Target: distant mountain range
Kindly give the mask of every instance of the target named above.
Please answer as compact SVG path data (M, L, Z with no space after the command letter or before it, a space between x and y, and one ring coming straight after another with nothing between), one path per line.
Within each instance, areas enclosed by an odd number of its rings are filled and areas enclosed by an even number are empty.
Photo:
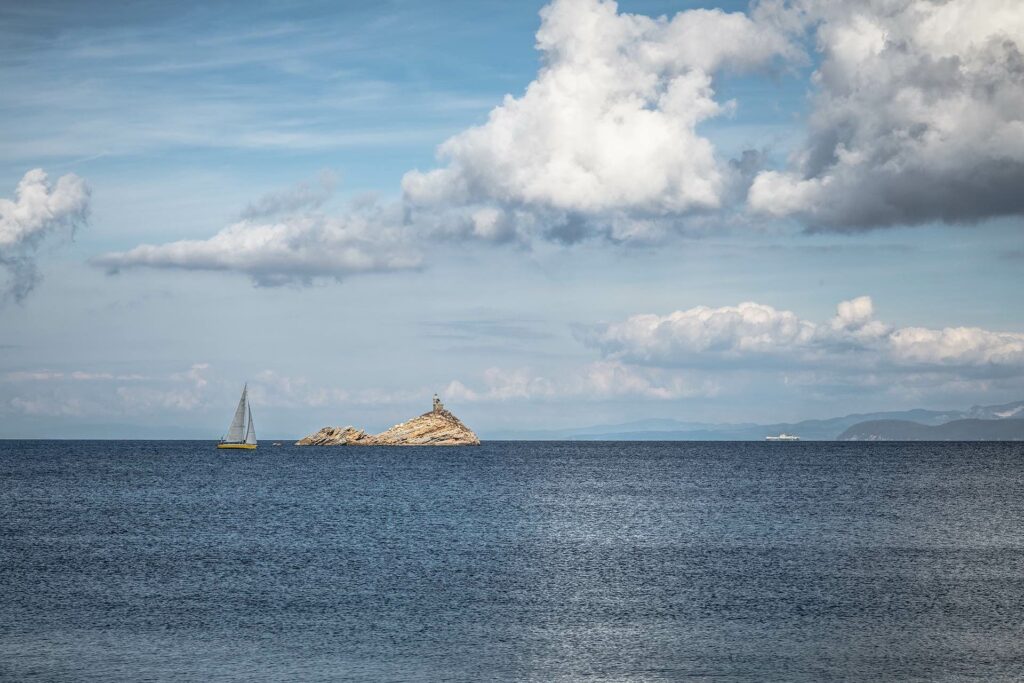
M1012 403L988 406L974 406L967 410L937 411L921 409L848 415L834 418L775 424L686 422L670 419L652 419L619 424L599 425L565 430L515 431L487 434L492 439L531 440L719 441L740 440L763 440L765 436L782 433L793 434L804 440L825 440L848 439L871 432L860 429L861 425L894 422L922 427L934 427L958 421L1024 423L1024 400ZM898 431L894 428L878 435L879 439L914 440L908 435L926 432ZM977 427L970 433L1014 434L1015 425L994 429L987 426ZM929 440L954 440L965 437L941 435L948 433L941 430L929 433ZM978 437L980 439L1013 439L1021 437L1005 436Z
M1024 419L963 419L953 421L940 425L928 425L902 420L878 420L859 423L846 430L839 436L839 440L860 441L1024 441Z

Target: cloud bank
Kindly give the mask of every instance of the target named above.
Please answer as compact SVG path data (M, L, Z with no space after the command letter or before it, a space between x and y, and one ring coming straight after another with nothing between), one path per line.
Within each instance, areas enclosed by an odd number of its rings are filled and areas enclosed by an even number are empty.
M535 43L544 64L521 96L507 95L482 124L454 135L438 147L439 167L404 174L401 203L357 207L334 216L321 211L333 188L333 177L250 203L239 220L208 239L144 245L95 260L110 271L140 267L243 272L262 286L416 268L429 244L439 239L528 244L536 239L569 245L597 235L614 242L654 243L692 224L722 226L740 214L794 222L809 229L846 231L931 222L970 223L1000 216L1024 214L1024 12L1016 0L899 0L754 2L748 12L695 9L660 18L621 13L613 0L555 0L543 9ZM723 159L699 126L744 104L717 99L715 78L726 72L808 64L815 64L805 140L784 168L764 169L765 155L749 150L736 160Z
M773 385L772 396L787 384L808 396L823 392L829 399L852 391L887 392L917 397L930 392L982 392L998 387L1019 391L1024 380L1024 334L971 327L897 327L876 319L872 298L864 296L838 303L835 315L822 323L804 319L796 313L753 302L715 308L700 306L663 315L637 314L617 322L575 327L577 339L600 355L601 359L548 376L523 369L489 368L475 382L451 381L444 395L465 402L619 400L676 401L700 397L708 398L760 391Z
M14 200L0 198L0 269L6 274L6 281L0 287L0 297L21 302L42 279L36 263L36 254L46 239L53 241L71 240L76 229L86 221L89 213L90 193L84 181L74 174L65 175L52 185L43 169L34 169L27 172L18 184Z
M810 368L826 367L864 370L967 371L991 372L1003 376L1024 374L1024 334L961 326L938 329L915 327L894 327L875 319L872 299L866 296L839 303L835 317L822 324L800 318L795 313L752 302L718 308L701 306L664 315L646 314L630 316L627 320L578 330L581 340L608 358L634 364L659 367L741 367L753 360L757 367Z

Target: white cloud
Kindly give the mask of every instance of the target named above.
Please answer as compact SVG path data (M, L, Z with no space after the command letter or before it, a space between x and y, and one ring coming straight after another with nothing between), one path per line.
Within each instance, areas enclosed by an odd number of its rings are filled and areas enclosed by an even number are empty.
M1024 213L1024 55L1024 15L1018 0L950 0L944 3L913 0L873 0L851 3L798 0L781 10L780 19L797 17L814 27L822 61L813 78L817 91L809 121L809 138L788 172L766 171L757 176L748 194L751 209L774 216L795 215L814 228L851 229L932 221L968 222L993 216Z
M825 325L801 319L794 313L755 303L720 308L698 307L661 316L649 314L631 316L624 321L581 330L580 335L585 343L600 350L608 358L628 363L664 367L695 367L742 365L754 359L764 370L774 367L771 361L793 368L830 368L848 372L862 370L965 371L982 370L1005 376L1024 373L1024 334L971 328L928 329L916 327L894 328L873 318L874 306L869 296L839 303L836 316Z
M917 327L910 327L894 330L888 338L890 353L899 363L932 365L1018 367L1024 366L1024 334L994 332L978 328L957 327L937 330Z
M840 302L837 307L837 314L832 323L833 329L841 330L861 327L870 321L874 314L874 307L872 299L866 295L851 300Z
M526 369L506 370L495 366L484 371L482 379L483 388L475 390L468 387L460 380L453 380L443 392L445 399L472 401L500 401L518 399L550 398L557 394L556 386L552 381L542 376L535 375Z
M634 396L648 399L665 400L714 395L719 390L715 383L705 380L699 380L677 371L667 371L656 368L646 368L628 365L616 360L604 360L589 364L585 369L581 379L572 393L597 399Z
M588 343L601 349L609 356L625 358L631 362L657 365L685 364L686 359L695 358L704 353L737 357L751 353L769 354L780 350L807 347L815 338L816 326L787 311L780 311L770 306L749 302L735 306L716 308L702 306L661 316L652 314L635 315L622 322L582 331L582 336Z
M144 375L132 373L133 374L117 374L102 372L93 372L73 371L69 376L72 380L81 381L141 381L151 379Z
M0 296L22 301L41 279L35 261L35 255L44 239L52 235L68 240L72 238L77 227L86 221L89 210L89 189L81 178L72 174L64 175L52 186L47 175L42 169L34 169L27 172L18 184L14 200L0 198L0 269L6 271L7 281L0 289Z
M123 405L126 412L135 414L152 412L158 410L191 411L203 404L207 397L207 388L209 383L206 376L210 366L205 363L195 363L187 371L170 375L169 382L160 383L168 386L133 386L123 385L116 388L115 393Z
M31 416L50 416L57 417L78 416L83 414L83 402L76 398L63 399L57 398L35 398L15 397L10 400L10 406L18 413Z
M291 377L268 369L260 372L249 386L250 395L253 401L262 405L303 406L317 407L345 401L350 397L347 391L314 386L305 377Z
M253 220L275 216L282 214L291 214L299 211L319 209L333 195L337 177L332 171L326 170L320 173L316 183L302 182L294 187L287 190L268 193L256 201L249 204L242 212L241 218L248 220Z
M726 191L728 166L717 159L711 142L696 132L698 123L727 112L733 105L716 102L711 77L719 68L750 68L794 52L785 35L770 23L759 24L743 13L728 14L716 9L680 12L671 19L618 13L615 2L599 0L556 0L543 9L537 44L545 65L521 98L509 96L491 112L487 123L451 137L438 149L445 166L428 172L411 171L403 180L404 195L412 205L427 207L496 205L523 230L531 226L517 210L527 209L552 231L548 236L564 242L573 241L592 229L584 217L603 216L605 223L613 223L617 212L658 216L720 208ZM470 236L507 238L507 229L491 230L500 223L489 213L482 222L475 214Z
M65 373L46 370L36 370L34 371L16 371L5 373L4 380L11 382L43 382L47 381L60 380L65 378Z
M80 371L64 372L45 370L36 370L32 371L15 371L4 373L3 380L10 382L42 382L68 380L77 381L136 381L149 379L148 377L138 374L117 374L106 372L92 372Z
M165 411L190 412L202 407L207 399L210 382L207 378L209 367L206 363L195 363L186 371L157 376L89 370L62 371L44 370L11 371L1 375L5 395L9 388L18 394L9 397L0 396L0 408L9 408L19 414L37 416L100 416L121 418L125 415L152 414Z
M307 284L320 277L341 280L353 274L412 269L420 266L420 255L410 246L400 207L363 201L341 216L331 216L315 211L290 214L269 222L253 219L244 219L227 227L207 240L185 240L159 245L140 245L126 252L104 254L92 262L113 272L138 267L239 272L250 276L257 285L272 286L292 283Z
M427 405L432 392L428 387L398 390L378 388L352 389L320 385L310 381L306 377L285 375L268 368L258 373L249 384L249 393L255 403L267 406L320 408L327 406L373 406L403 404Z
M689 397L714 395L718 386L706 380L697 380L679 371L629 365L618 360L603 360L594 362L558 377L545 377L524 369L508 370L496 367L486 370L474 389L459 380L452 380L443 392L446 399L470 402L496 402L522 400L558 400L562 399L603 400L626 397L655 400L671 400Z

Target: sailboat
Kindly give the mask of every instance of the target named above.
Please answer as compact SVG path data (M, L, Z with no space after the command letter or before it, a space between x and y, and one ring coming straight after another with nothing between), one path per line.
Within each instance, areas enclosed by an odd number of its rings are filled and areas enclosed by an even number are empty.
M251 408L248 401L246 383L227 434L223 437L218 445L218 449L253 449L257 448L257 443Z

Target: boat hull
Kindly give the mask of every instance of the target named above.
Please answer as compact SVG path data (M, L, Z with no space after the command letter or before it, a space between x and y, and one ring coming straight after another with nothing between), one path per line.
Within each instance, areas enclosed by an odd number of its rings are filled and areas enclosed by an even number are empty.
M217 449L232 449L253 450L257 448L257 445L253 444L232 444L222 443L217 445Z

